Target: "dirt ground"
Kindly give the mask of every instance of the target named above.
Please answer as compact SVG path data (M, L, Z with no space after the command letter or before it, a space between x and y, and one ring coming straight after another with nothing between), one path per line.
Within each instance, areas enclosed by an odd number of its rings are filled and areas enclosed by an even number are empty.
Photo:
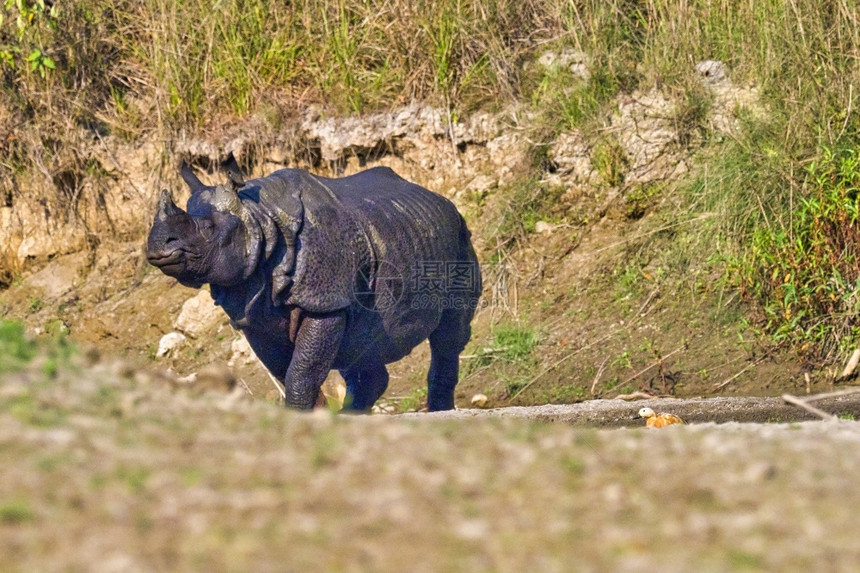
M620 402L545 408L537 421L520 416L536 410L510 408L516 417L461 411L455 415L335 416L324 410L303 415L251 398L238 386L234 392L202 392L108 359L85 365L92 355L63 366L52 378L38 361L27 370L0 378L0 519L4 571L148 571L152 570L273 571L631 571L856 570L860 563L856 519L860 506L855 477L860 471L860 427L854 421L770 423L702 422L650 431L631 418L640 404ZM628 427L599 430L572 426L559 408L629 413ZM704 403L672 402L673 411L708 414L721 421L738 408L720 400Z

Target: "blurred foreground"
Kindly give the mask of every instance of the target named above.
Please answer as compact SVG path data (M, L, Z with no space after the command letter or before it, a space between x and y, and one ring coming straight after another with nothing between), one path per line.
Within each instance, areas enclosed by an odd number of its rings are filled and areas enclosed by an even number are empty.
M851 421L786 424L696 424L657 430L634 429L592 430L511 418L438 419L431 416L333 416L325 410L303 415L243 397L242 391L203 390L91 356L59 357L54 367L41 357L0 377L0 545L5 570L152 570L519 571L624 570L805 570L826 563L829 570L853 570L860 562L860 544L854 526L860 506L855 477L860 471L860 426Z

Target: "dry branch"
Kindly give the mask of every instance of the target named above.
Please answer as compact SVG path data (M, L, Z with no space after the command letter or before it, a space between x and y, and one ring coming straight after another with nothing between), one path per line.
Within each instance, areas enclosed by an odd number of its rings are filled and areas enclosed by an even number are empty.
M842 390L824 393L808 396L803 400L806 402L820 401L818 400L833 398L846 396L860 393L860 387L853 388Z
M860 361L860 348L854 350L854 351L841 374L840 379L846 379L851 376L854 372L857 366Z
M837 417L811 405L804 400L795 396L788 394L783 394L782 399L788 403L799 407L825 420L837 420Z

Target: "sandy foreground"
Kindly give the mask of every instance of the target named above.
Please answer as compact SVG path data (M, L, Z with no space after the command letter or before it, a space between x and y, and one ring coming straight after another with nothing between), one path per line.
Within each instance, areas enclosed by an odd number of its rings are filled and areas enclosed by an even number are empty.
M654 566L664 571L776 570L856 570L860 565L860 487L860 426L853 421L791 422L798 409L763 411L772 423L729 422L735 403L719 400L654 402L651 406L688 417L693 424L648 431L633 416L641 403L596 403L491 412L395 416L335 416L324 410L304 415L235 394L179 390L145 374L98 366L46 380L29 372L0 378L0 549L3 570L140 571L162 570L271 571L641 571ZM628 424L625 428L578 427L568 414L577 409L606 417L611 423L587 422L590 426ZM832 411L849 418L855 403L842 402Z

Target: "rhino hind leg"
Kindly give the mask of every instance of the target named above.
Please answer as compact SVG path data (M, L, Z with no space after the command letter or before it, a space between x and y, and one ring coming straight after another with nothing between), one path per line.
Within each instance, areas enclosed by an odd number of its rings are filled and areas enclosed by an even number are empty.
M428 374L428 411L450 410L454 408L454 390L458 381L459 367L459 356L469 339L471 334L470 322L472 313L466 313L462 311L445 311L439 326L429 337L431 353L431 362Z
M385 364L375 364L373 365L340 370L341 375L345 379L347 392L346 405L347 409L354 411L368 411L383 394L388 387L389 377Z

